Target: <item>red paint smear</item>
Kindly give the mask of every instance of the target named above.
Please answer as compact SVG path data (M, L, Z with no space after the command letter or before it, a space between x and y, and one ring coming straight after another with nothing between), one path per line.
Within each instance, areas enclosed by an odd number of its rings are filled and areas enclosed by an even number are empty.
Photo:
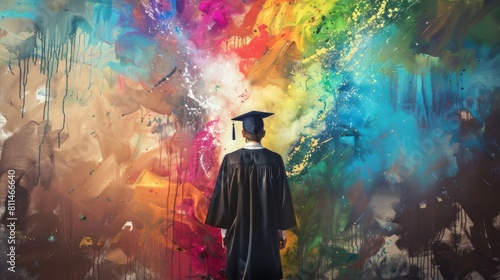
M198 186L208 186L208 190L213 190L214 183L218 165L218 149L216 145L219 129L217 128L220 124L218 120L214 120L207 123L201 131L197 133L190 146L193 152L192 152L188 161L188 168L186 180Z
M254 32L253 28L256 24L257 19L259 14L262 9L262 7L266 0L260 0L255 3L252 6L245 16L240 26L236 26L232 20L227 27L228 32L230 37L236 36L241 38L252 37Z
M237 48L233 50L241 59L239 66L240 71L247 77L249 73L255 65L256 62L263 58L266 53L278 42L282 40L289 40L290 34L290 30L286 29L278 36L269 36L266 25L261 25L258 27L260 35L254 38L247 44L241 47Z
M174 234L173 238L178 249L174 251L173 257L168 264L169 270L172 270L174 277L177 276L181 278L188 276L200 276L217 275L221 270L225 270L226 263L225 258L226 253L222 245L222 239L220 236L220 230L200 225L195 227L195 232L191 231L187 225L182 223L175 222L171 225L174 230ZM225 279L221 277L214 279Z
M219 120L214 120L205 124L204 128L196 134L191 144L192 153L188 160L188 164L186 180L194 184L208 195L213 191L216 175L218 171L218 157L219 149L217 145L217 139L220 135L219 130L220 123ZM222 246L222 239L220 229L195 222L196 226L195 229L196 233L190 241L191 245L189 252L191 259L193 265L199 268L206 268L206 271L217 279L225 279L224 274L220 272L225 270L226 260L226 254L225 250ZM184 200L180 206L190 216L193 221L197 219L191 214L193 210L189 200ZM183 243L183 240L178 241Z
M266 31L267 26L264 25L259 26L260 35L251 40L250 43L245 46L235 49L234 52L239 55L243 59L247 59L258 58L262 56L266 51L269 45L270 41L267 30Z

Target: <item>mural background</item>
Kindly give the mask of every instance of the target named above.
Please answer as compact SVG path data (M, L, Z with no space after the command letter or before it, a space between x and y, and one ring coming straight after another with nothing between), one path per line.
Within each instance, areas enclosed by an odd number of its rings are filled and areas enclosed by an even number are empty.
M7 226L0 229L0 270L9 279L222 279L225 257L219 230L203 225L221 155L241 147L243 140L231 141L231 118L249 110L273 111L276 115L266 120L265 146L280 153L286 161L299 226L289 231L287 247L281 252L286 279L500 279L500 54L500 1L488 0L337 0L282 1L278 0L121 0L21 0L0 2L0 117L2 150L0 165L3 224L17 218L15 236ZM10 271L9 255L14 238L15 272ZM15 197L9 197L9 180L15 180Z

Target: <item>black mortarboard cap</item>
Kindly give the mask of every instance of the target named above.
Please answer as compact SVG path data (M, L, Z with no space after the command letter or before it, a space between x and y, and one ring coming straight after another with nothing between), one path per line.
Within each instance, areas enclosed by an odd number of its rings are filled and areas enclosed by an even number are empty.
M236 121L242 121L243 129L245 131L249 133L254 135L259 133L264 127L264 124L263 119L274 114L274 113L263 112L257 111L251 111L236 117L231 120ZM234 122L233 125L233 140L235 139L235 135Z

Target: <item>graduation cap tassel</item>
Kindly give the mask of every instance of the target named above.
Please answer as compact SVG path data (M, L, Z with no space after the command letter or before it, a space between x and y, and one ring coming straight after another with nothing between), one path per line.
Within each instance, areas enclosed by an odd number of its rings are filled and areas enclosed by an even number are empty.
M235 130L234 123L233 121L232 128L232 140L235 140Z

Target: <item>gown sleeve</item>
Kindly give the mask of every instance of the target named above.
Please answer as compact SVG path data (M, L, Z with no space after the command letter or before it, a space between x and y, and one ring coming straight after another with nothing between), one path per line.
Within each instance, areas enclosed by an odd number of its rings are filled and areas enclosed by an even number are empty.
M278 166L278 185L280 202L277 206L277 223L278 221L277 228L280 230L286 230L292 227L296 226L296 220L289 186L283 161L280 156L280 160Z
M230 225L229 216L229 205L228 170L228 161L227 156L225 156L220 167L214 190L213 194L211 198L209 207L206 219L204 224L210 225L216 227L227 229Z

